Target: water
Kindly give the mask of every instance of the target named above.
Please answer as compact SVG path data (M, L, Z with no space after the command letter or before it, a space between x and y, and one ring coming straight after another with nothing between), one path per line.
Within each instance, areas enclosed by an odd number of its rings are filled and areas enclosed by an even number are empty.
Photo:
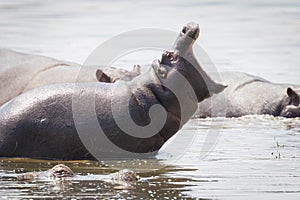
M152 27L177 31L188 21L197 21L200 25L202 34L198 42L214 62L218 70L237 70L254 74L275 82L285 82L299 84L300 22L300 2L296 0L281 1L277 0L273 1L190 1L155 2L127 1L63 1L7 1L0 2L0 35L1 47L32 53L36 53L61 59L83 63L89 54L101 43L120 33L140 28ZM66 162L77 174L83 175L84 180L74 180L67 183L45 180L28 182L6 179L0 181L0 196L15 198L49 198L53 197L68 198L116 198L125 199L170 197L169 199L193 198L232 199L298 199L300 195L300 119L286 119L267 116L248 116L235 119L191 119L176 136L181 140L192 142L187 149L170 148L177 145L170 141L162 150L156 160L150 160L102 163L98 162ZM116 165L123 167L139 166L140 176L146 180L137 183L130 189L92 179L88 174L101 175L113 172ZM9 160L3 159L0 166L0 175L32 171L45 170L56 164L47 161L16 159ZM149 53L137 52L138 56L126 57L114 63L118 66L130 69L133 64L146 64L159 57L160 51ZM201 157L202 147L208 133L218 139L213 149L205 158Z

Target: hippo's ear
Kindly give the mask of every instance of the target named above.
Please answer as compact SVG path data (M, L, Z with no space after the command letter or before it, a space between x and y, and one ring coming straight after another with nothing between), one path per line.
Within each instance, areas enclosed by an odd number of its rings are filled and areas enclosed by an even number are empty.
M111 82L111 80L109 76L102 71L103 70L98 69L96 72L96 77L99 82Z
M134 72L138 75L142 74L141 73L141 69L140 65L134 65L133 69L133 73Z
M287 93L288 95L291 99L291 103L289 104L294 105L296 106L299 105L300 101L299 103L299 96L293 89L289 88L287 88Z

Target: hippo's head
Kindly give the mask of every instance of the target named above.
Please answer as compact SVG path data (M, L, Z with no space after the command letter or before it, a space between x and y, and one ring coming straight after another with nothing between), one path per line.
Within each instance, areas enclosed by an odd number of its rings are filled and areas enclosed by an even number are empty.
M164 51L160 60L154 60L152 66L160 82L164 86L162 90L152 90L155 95L159 100L159 101L166 109L169 112L174 116L176 116L178 122L182 125L190 119L197 109L197 103L202 101L212 95L223 91L226 86L222 84L217 83L211 79L203 69L202 69L194 55L193 50L193 45L198 37L200 32L198 24L194 23L189 23L183 27L171 51ZM174 126L174 122L172 126Z
M56 178L71 177L75 176L74 175L73 171L67 166L63 164L57 164L59 165L55 165L51 170L50 168L50 175Z
M289 89L288 87L287 92L288 97L285 104L284 105L280 114L280 116L287 117L287 118L300 117L300 94L297 93L297 92L290 88Z
M111 174L110 175L110 179L115 182L134 182L138 181L140 177L133 171L128 169L123 169L115 173Z
M162 56L161 62L157 61L158 60L154 61L154 65L159 66L158 71L161 77L164 78L172 74L173 71L176 71L183 75L192 87L197 97L197 101L200 102L209 97L222 91L227 87L226 85L217 83L211 79L203 69L202 69L193 52L193 45L198 37L199 37L200 31L199 25L193 22L192 22L185 25L182 29L173 47L173 51L165 51ZM168 67L161 67L166 66Z

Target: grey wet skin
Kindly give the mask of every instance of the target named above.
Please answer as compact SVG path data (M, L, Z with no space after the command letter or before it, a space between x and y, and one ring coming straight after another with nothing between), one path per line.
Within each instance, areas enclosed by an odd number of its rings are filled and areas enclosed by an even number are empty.
M270 82L262 78L241 72L221 72L219 75L223 76L223 81L229 84L227 89L221 93L214 96L214 99L209 98L199 103L197 113L196 111L196 116L201 118L222 116L231 117L240 117L246 115L260 115L265 114L290 118L300 117L300 106L299 102L300 96L300 85L284 84L279 84ZM109 80L113 82L121 78L122 74L118 71L118 73L113 73L113 71L118 69L111 68L110 73L114 74L114 79ZM133 78L133 76L129 76L128 78ZM126 76L125 72L122 76Z
M133 79L125 84L122 90L112 93L117 83L81 83L75 84L86 97L95 97L95 110L97 119L107 138L118 147L128 152L141 153L157 152L167 140L175 134L183 123L187 122L197 109L197 103L210 96L223 90L225 86L214 82L201 68L193 54L192 46L199 34L199 26L194 23L190 23L183 27L185 31L181 32L174 46L174 51L163 53L161 61L155 60L148 72ZM66 160L95 159L81 142L73 119L72 102L74 95L74 84L58 84L39 88L29 91L17 97L0 109L0 157L26 157L48 159L62 159ZM126 113L121 112L129 106L130 116L137 125L144 126L150 123L149 109L156 104L163 106L166 111L166 120L161 130L155 135L148 137L136 137L126 134L118 126L112 113L111 107L116 101L120 103L121 115ZM189 95L184 96L187 109L181 113L179 102L175 95L160 83L164 82L179 87L181 83L175 77L176 72L180 72L189 82L193 91L183 91L196 94L195 98ZM102 139L95 139L93 144L100 146L105 146ZM80 123L89 124L90 117L81 119ZM128 94L131 96L130 100L125 99Z
M82 66L76 63L59 60L44 56L26 54L4 49L0 49L0 106L17 96L32 89L47 85L61 83L88 82L97 82L100 74L104 74L101 80L103 82L110 82L115 80L115 76L122 77L126 80L133 76L139 75L140 71L138 66L135 66L133 71L125 71L118 69L108 67L94 66ZM77 76L80 70L80 77ZM97 71L97 77L95 76Z
M16 178L19 180L31 180L36 179L55 178L61 178L74 177L75 174L73 172L69 167L63 164L59 164L46 171L40 172L30 172L16 175Z
M299 85L273 83L262 78L244 73L240 72L221 72L220 75L224 82L228 83L228 87L221 93L210 99L205 100L199 104L196 116L201 117L222 116L221 112L224 113L226 117L240 117L246 115L260 115L264 114L291 118L294 117L300 117L300 106L299 101L300 89Z

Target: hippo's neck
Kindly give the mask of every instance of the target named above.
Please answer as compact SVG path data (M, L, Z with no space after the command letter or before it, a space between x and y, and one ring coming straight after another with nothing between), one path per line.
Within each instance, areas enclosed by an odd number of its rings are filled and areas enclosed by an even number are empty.
M167 78L161 78L156 73L155 69L151 68L148 73L142 76L137 77L132 81L131 85L133 93L139 102L141 102L143 108L147 113L151 107L156 104L160 105L165 109L166 113L166 119L165 124L160 133L161 137L166 141L176 133L181 126L187 122L197 109L197 100L191 96L192 91L183 90L182 82L178 80L178 73L174 70L168 74ZM149 103L149 99L145 98L145 91L152 94L147 94L148 96L152 96L153 100ZM143 104L146 100L147 104ZM189 90L193 90L191 87Z

